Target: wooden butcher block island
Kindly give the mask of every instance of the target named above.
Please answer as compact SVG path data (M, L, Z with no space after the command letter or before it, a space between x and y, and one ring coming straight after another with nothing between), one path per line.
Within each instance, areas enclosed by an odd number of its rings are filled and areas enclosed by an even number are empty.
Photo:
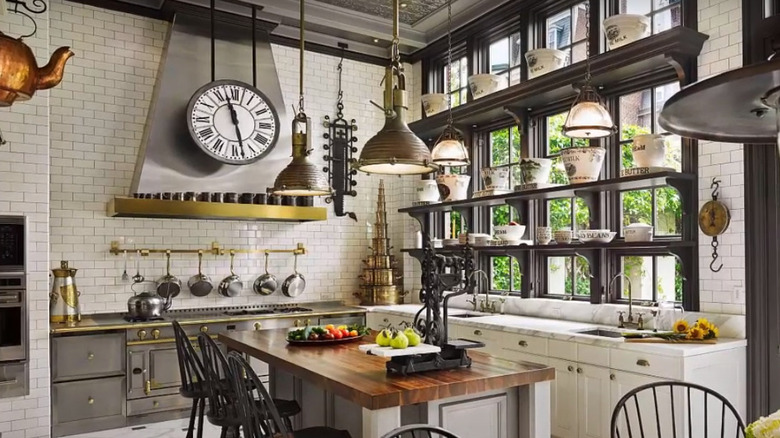
M220 333L219 340L231 350L236 350L269 364L271 371L270 389L276 398L296 398L304 410L296 421L296 428L323 425L349 430L354 438L378 438L401 424L423 423L440 425L465 438L511 438L522 437L545 438L550 436L549 383L555 376L554 369L546 366L502 360L473 350L469 352L473 362L471 368L427 372L405 376L388 374L385 365L387 359L365 354L358 349L359 342L322 346L291 346L286 341L287 329ZM369 336L361 342L368 343L374 339Z

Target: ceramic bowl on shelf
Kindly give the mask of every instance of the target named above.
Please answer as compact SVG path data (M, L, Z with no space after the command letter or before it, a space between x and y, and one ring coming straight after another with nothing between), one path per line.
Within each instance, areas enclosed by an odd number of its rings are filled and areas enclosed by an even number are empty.
M557 244L570 244L573 237L573 233L571 229L563 229L554 231L553 236L554 239Z
M536 228L536 241L541 245L548 245L551 241L553 236L551 227L545 227L541 226Z
M649 36L651 32L651 26L650 18L644 15L634 14L620 14L606 18L603 23L603 27L607 40L609 49L612 50L621 47Z
M602 243L608 243L613 240L617 233L613 232L608 229L591 229L587 230L578 230L578 236L579 240L585 243L591 242Z
M566 170L570 184L579 184L597 181L599 177L606 152L604 148L598 147L573 147L560 151L561 158Z
M556 49L544 48L537 49L528 51L525 55L528 68L528 78L533 79L561 68L566 65L567 53Z
M497 238L501 240L510 241L519 241L525 233L526 227L525 225L501 225L494 227L494 233Z
M468 241L469 245L475 246L476 245L481 245L477 242L483 242L482 245L484 246L490 238L491 236L487 234L481 233L469 233L468 236Z
M447 109L447 95L443 93L431 93L429 94L425 94L421 96L421 100L423 108L424 113L426 117L430 117Z
M508 84L507 78L503 76L492 74L477 74L469 77L468 81L471 92L474 99L478 99L495 92L507 88Z
M623 228L623 234L626 242L649 242L653 241L653 227L650 225L642 223L633 223Z
M501 167L488 167L482 168L480 172L483 182L484 188L487 190L509 190L510 178L509 176L510 168L505 166Z
M545 184L549 182L549 178L554 160L543 158L522 158L519 167L521 172L522 182L523 185L532 184Z
M665 162L666 152L666 144L663 135L655 134L644 134L633 137L632 152L633 157L636 165L641 168L650 168L663 167Z
M453 201L464 200L468 198L468 189L470 181L470 176L466 175L448 174L441 175L437 175L436 180L437 181L441 197L443 201Z

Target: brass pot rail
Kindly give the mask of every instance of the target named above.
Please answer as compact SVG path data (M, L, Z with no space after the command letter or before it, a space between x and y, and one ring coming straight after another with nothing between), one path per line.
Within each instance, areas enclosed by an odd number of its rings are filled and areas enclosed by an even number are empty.
M151 254L211 254L217 256L228 254L256 254L287 253L297 255L306 255L307 251L303 243L298 243L296 248L292 249L238 249L222 248L217 241L212 242L211 247L207 249L175 249L171 248L165 249L141 248L122 248L119 241L111 241L110 253L114 255L119 255L125 252L138 253L142 256L148 256Z

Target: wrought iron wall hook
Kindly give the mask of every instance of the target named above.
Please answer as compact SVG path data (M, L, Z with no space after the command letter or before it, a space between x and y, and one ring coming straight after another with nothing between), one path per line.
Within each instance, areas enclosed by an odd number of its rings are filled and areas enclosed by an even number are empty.
M722 181L718 179L716 178L718 177L713 177L712 180L711 185L711 189L713 189L711 196L712 196L713 200L717 200L719 196L719 193L720 185Z
M4 0L4 3L8 5L7 10L11 12L16 13L28 18L33 23L33 30L28 34L20 36L20 38L28 38L34 36L37 32L38 27L33 15L38 15L47 11L48 7L44 0L33 0L29 1L25 0Z

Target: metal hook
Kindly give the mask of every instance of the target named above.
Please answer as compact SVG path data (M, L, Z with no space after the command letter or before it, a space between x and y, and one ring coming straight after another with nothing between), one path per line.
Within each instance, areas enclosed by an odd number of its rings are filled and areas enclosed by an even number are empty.
M717 250L719 243L717 237L718 236L714 236L711 244L712 248L712 260L709 267L711 271L716 273L720 271L723 267L722 261L718 269L714 268L715 263L719 257Z
M722 181L718 179L716 178L718 177L712 177L711 189L713 189L712 196L713 200L717 200L719 195L719 191L720 185Z
M717 261L717 257L713 257L713 258L709 266L709 268L711 271L716 273L721 271L723 267L723 265L721 261L720 265L716 268L713 267L716 261Z

